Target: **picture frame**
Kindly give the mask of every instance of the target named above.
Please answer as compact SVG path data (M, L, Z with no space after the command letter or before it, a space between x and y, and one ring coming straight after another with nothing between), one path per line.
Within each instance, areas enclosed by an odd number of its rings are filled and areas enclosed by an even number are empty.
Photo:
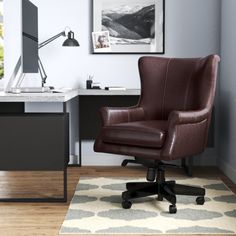
M110 40L109 31L100 31L98 32L92 32L92 34L93 48L94 52L110 52L111 50Z
M110 35L110 51L97 50L93 50L93 54L102 54L106 53L113 54L165 54L165 0L92 0L93 5L92 9L93 22L92 31L97 32L108 31Z

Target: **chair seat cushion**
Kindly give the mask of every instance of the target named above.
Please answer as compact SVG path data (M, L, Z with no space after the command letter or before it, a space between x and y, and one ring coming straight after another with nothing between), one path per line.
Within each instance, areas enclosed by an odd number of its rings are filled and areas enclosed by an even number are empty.
M160 148L163 146L166 134L167 126L167 121L157 120L151 120L147 121L143 121L123 123L103 127L101 134L103 142L124 145L135 146L139 147L156 148Z

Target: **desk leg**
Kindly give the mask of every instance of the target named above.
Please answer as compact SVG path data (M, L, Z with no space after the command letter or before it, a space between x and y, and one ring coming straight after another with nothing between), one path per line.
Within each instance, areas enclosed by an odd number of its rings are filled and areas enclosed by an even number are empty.
M78 166L81 167L82 165L82 141L79 136L79 162Z
M82 140L80 138L80 133L79 135L79 155L78 153L79 157L79 163L77 164L68 164L67 162L67 166L70 167L81 167L81 158L82 160L81 155L82 157L81 150L81 146L82 146L81 144ZM65 102L63 102L63 113L67 113L67 103ZM80 124L79 127L80 129ZM70 124L71 126L71 123Z
M67 165L66 163L63 174L64 175L63 179L64 191L64 195L62 199L62 202L67 202Z
M63 113L67 113L67 103L65 102L63 102Z
M40 198L0 198L0 202L67 202L67 168L66 165L63 171L63 197L57 198L58 197Z

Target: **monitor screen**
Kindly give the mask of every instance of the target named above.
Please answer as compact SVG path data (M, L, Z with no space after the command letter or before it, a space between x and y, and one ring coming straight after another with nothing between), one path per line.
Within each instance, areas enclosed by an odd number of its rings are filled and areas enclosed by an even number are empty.
M38 71L38 8L32 3L28 0L22 0L22 72L25 73L37 73Z

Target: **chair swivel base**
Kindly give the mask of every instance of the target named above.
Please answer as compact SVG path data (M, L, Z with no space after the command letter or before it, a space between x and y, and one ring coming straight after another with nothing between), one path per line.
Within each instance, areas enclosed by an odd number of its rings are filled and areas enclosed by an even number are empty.
M176 200L176 195L182 195L197 196L196 201L197 205L203 205L205 201L204 197L205 195L205 189L200 187L196 187L178 184L174 181L165 181L164 174L164 170L157 170L157 176L156 182L141 182L127 183L126 186L127 191L122 193L122 206L125 210L131 208L132 204L131 200L136 198L140 198L155 195L157 195L157 200L162 201L164 197L165 199L172 204L169 207L169 213L177 213Z

